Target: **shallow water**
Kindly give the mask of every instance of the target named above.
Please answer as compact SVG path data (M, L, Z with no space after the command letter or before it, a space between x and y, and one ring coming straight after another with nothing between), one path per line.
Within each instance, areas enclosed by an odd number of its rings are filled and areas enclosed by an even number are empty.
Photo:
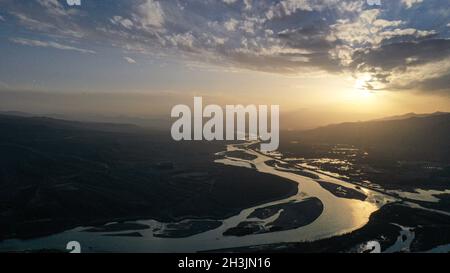
M416 201L421 201L437 203L440 201L439 195L448 194L450 194L450 190L443 190L441 191L437 190L433 190L415 189L414 192L403 191L397 190L391 190L387 192L391 193L396 194L400 197Z
M415 238L414 228L406 227L397 224L393 224L401 228L400 234L399 235L395 243L384 251L384 253L408 252L410 251L410 248L411 244Z
M448 245L442 245L434 248L428 251L425 252L428 253L450 253L450 244L446 244Z

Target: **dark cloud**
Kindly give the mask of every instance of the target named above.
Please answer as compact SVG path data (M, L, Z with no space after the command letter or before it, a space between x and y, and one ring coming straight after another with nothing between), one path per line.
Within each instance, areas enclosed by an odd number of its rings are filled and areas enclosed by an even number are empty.
M362 64L362 68L379 67L385 70L395 69L409 66L418 65L439 60L450 57L450 40L442 39L433 39L431 40L426 40L418 42L407 42L388 44L375 49L366 49L357 51L354 55L352 65L355 69Z
M379 48L366 50L359 50L353 56L353 61L351 66L355 72L367 72L371 74L373 79L388 86L393 82L393 77L400 77L410 71L415 70L419 71L416 78L410 78L405 82L401 82L401 78L396 79L396 83L392 84L391 88L400 89L418 89L426 91L450 91L450 80L449 76L450 60L450 40L446 39L433 39L416 42L406 42L383 45Z
M450 92L450 73L448 73L435 78L430 79L420 82L419 84L422 90L436 91L443 92Z

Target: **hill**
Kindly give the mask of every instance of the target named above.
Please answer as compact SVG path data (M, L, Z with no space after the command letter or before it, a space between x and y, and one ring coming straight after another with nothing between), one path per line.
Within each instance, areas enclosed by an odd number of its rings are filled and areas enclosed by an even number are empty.
M443 162L450 162L450 113L440 113L431 115L400 118L393 118L384 120L336 124L301 132L290 133L289 136L303 142L312 143L342 144L353 145L373 153L382 158L389 158L401 160L425 160Z
M155 219L163 221L172 221L186 217L220 219L236 214L242 209L291 194L297 187L294 182L245 168L227 166L214 163L215 153L225 150L225 142L206 143L202 142L174 142L168 133L142 130L131 125L87 123L37 117L0 116L0 239L13 238L27 238L45 235L82 225L93 225L107 222L131 219Z

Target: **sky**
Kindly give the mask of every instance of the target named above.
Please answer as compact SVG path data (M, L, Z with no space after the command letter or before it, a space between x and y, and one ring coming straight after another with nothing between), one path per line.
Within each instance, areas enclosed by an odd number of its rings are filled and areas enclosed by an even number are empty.
M279 104L288 127L302 128L342 121L361 120L412 112L450 111L450 0L392 0L388 1L358 0L152 0L81 0L81 5L70 6L67 0L0 0L0 110L15 110L24 112L147 116L168 116L173 105L192 101L194 95L205 97L205 103L226 104Z

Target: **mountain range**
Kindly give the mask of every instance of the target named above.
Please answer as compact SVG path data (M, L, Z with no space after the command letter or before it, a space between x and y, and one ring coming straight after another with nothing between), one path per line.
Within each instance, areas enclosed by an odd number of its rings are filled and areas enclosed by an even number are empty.
M285 137L290 141L298 141L304 143L313 143L342 144L353 145L376 154L381 157L402 160L420 160L441 161L450 162L450 113L437 112L430 114L416 114L412 113L400 116L389 117L384 119L360 122L350 122L325 126L310 130L290 132Z

